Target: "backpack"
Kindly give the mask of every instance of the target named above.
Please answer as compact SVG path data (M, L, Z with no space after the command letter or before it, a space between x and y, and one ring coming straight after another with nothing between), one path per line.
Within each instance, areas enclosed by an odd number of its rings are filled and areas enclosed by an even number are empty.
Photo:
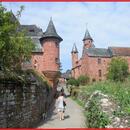
M64 100L63 102L63 106L65 107L66 106L66 102Z

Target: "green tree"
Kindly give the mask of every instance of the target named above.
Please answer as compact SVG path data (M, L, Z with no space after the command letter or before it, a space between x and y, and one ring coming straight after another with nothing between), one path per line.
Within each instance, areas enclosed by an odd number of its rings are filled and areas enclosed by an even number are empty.
M68 86L69 85L79 86L79 84L78 80L74 79L75 78L70 78L67 82Z
M78 77L78 81L80 85L85 85L89 83L89 77L88 76L80 75L82 76Z
M13 19L13 15L11 11L6 11L8 10L1 5L3 4L0 4L0 65L2 66L3 70L9 69L10 70L14 70L21 69L21 64L26 61L29 61L31 57L31 53L34 48L34 44L32 42L30 38L26 37L26 34L24 30L22 31L18 31L18 29L20 25L17 19L20 19L21 13L24 8L25 7L21 6L20 11L17 12L17 18L16 20Z
M128 62L124 59L120 57L114 57L116 58L112 58L112 59L109 66L108 71L108 76L107 74L108 79L110 79L116 81L124 81L125 79L126 77L127 79L128 73Z

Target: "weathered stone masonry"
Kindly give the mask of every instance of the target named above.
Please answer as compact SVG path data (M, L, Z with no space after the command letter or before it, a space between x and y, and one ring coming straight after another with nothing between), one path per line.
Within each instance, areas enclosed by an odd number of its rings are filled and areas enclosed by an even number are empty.
M47 112L49 107L51 104L53 98L51 92L52 94L51 88L48 88L48 86L42 84L38 81L32 82L25 85L15 82L11 82L9 81L7 82L1 82L0 85L0 128L12 128L10 127L17 128L24 127L26 128L31 127L35 127L38 123L43 117L46 112Z

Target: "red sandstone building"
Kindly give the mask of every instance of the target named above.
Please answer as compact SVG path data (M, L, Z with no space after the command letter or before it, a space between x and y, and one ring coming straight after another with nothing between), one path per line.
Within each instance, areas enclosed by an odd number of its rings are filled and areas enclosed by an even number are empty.
M113 56L114 57L122 57L124 58L128 61L129 69L130 72L130 48L124 47L108 47L108 49L100 48L95 48L95 45L93 43L93 39L90 35L90 33L86 29L85 35L83 39L83 47L82 56L79 60L78 57L78 51L76 46L74 43L71 54L72 56L72 77L77 78L81 75L85 75L89 76L91 82L92 81L99 81L104 80L106 79L107 69L110 62Z
M57 34L55 27L51 18L47 28L45 32L41 31L43 30L39 28L35 25L20 25L19 31L20 30L26 30L27 34L32 40L35 45L36 46L34 51L32 53L32 58L30 62L31 63L27 63L23 64L23 68L31 67L41 74L43 74L47 79L53 87L54 89L56 86L58 81L58 77L60 70L60 59L59 55L60 43L63 39Z
M40 73L45 75L49 80L52 84L54 87L57 81L56 80L56 79L58 75L60 68L59 50L60 46L59 48L60 45L59 45L62 40L62 39L57 33L53 23L52 19L51 19L46 30L43 34L41 38L39 39L40 41L41 48L41 52L33 52L32 57L32 63L34 68Z

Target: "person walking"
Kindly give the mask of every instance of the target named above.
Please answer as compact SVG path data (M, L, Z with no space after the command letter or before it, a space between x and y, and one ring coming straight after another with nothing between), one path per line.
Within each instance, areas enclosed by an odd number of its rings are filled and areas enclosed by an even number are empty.
M57 108L59 115L60 120L64 120L64 118L65 106L66 102L64 98L64 94L61 92L59 95L58 99L57 100L58 104Z
M62 86L61 93L64 93L64 88Z

